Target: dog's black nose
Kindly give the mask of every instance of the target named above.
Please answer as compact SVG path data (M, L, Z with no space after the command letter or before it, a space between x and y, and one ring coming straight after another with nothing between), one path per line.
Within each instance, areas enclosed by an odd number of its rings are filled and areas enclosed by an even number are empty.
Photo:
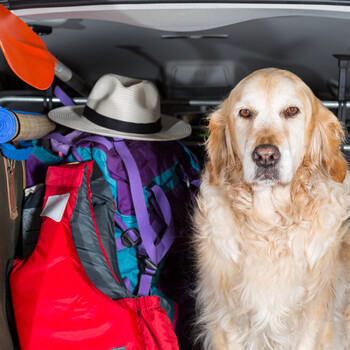
M273 145L269 145L265 144L264 145L260 145L255 148L253 152L252 157L254 161L258 166L265 167L271 167L273 166L279 161L280 157L280 153L277 147Z

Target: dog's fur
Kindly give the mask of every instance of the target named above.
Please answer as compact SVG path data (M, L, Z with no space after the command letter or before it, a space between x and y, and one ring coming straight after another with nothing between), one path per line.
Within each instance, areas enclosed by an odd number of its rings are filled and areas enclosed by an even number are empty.
M349 333L350 329L349 283L350 279L350 237L347 219L350 213L350 178L340 148L344 135L343 129L335 116L321 104L308 87L295 75L287 71L270 68L254 72L238 84L228 97L210 117L209 129L210 133L207 143L208 161L203 175L196 214L194 245L198 278L196 291L199 335L204 349L256 350L273 349L307 350L322 349L335 350L350 349ZM260 144L277 146L281 157L275 166L262 168L254 163L252 152ZM286 113L289 107L297 107L299 112L292 116ZM240 116L240 110L250 110L250 118Z

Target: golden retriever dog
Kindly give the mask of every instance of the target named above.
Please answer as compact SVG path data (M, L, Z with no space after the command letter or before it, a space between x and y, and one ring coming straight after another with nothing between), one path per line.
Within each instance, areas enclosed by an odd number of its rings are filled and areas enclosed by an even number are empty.
M195 220L194 246L198 279L196 289L199 337L204 349L257 350L271 349L276 350L335 350L350 349L350 318L349 295L350 267L350 238L348 218L350 214L350 179L346 163L340 149L345 134L336 117L316 98L308 86L297 76L287 71L270 68L254 72L239 83L227 98L210 117L209 127L210 135L207 142L208 161L203 174Z

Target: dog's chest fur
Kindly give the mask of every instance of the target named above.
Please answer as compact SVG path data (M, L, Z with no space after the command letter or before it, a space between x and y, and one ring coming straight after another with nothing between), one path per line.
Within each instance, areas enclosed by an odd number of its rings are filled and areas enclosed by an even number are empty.
M211 259L201 268L202 274L213 280L213 285L217 284L216 291L206 294L206 288L201 288L202 297L219 306L224 297L229 299L228 304L220 310L221 324L228 328L234 326L237 332L228 336L228 342L244 344L246 349L297 349L302 338L301 331L319 310L314 309L320 298L327 299L331 293L339 294L337 300L344 300L346 290L337 286L345 285L342 275L344 267L335 257L339 254L340 241L346 230L346 225L341 229L341 224L349 214L349 204L345 200L348 196L348 187L337 186L323 189L317 197L325 201L324 208L318 204L318 213L310 211L310 216L300 211L299 216L288 206L290 202L289 189L272 194L271 191L256 193L254 198L237 198L237 193L232 196L222 195L228 191L208 186L206 192L202 192L204 211L206 217L203 221L202 234L196 244L200 245L199 249L212 249ZM344 305L328 306L334 311L321 310L328 318L337 319Z
M256 223L253 230L250 226L252 222L243 225L240 236L238 240L241 252L240 257L236 262L240 270L239 282L231 291L231 295L236 301L238 306L234 312L238 321L242 327L242 333L248 337L247 343L251 343L254 349L264 349L267 342L274 350L279 346L290 344L296 336L293 331L297 326L308 296L310 287L307 282L308 268L307 258L304 252L306 247L303 241L306 231L310 229L308 224L304 222L304 227L283 227L272 211L268 216L267 209L270 204L266 197L263 205L264 221L259 220L260 233ZM241 322L245 318L245 322Z

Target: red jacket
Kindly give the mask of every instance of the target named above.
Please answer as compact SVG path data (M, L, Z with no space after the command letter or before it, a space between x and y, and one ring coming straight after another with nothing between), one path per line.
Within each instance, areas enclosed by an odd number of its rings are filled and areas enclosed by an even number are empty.
M17 329L22 350L89 350L138 349L142 350L155 349L178 349L177 339L169 319L164 310L159 305L159 297L153 296L113 300L96 288L88 277L79 259L73 242L70 221L74 212L80 208L76 201L78 190L83 183L87 184L91 215L94 221L96 235L99 236L91 203L91 193L89 181L92 170L92 162L50 167L46 179L46 189L42 214L43 218L38 242L34 251L27 260L16 260L10 276L10 283ZM101 243L100 243L102 254L108 260Z

